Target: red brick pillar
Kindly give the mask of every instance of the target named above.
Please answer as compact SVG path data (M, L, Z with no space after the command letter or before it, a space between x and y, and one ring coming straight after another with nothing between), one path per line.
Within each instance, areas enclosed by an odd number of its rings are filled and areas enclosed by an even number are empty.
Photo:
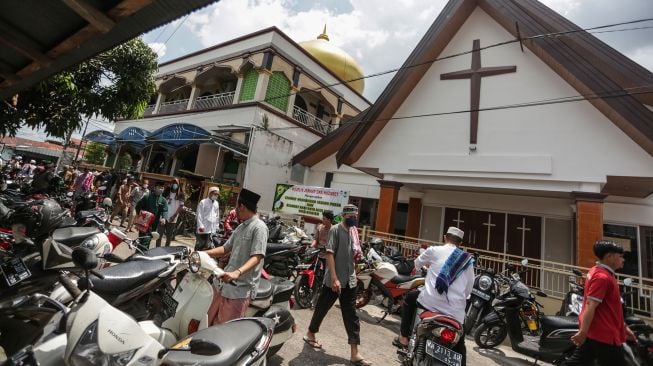
M603 201L606 195L594 193L578 192L574 192L574 197L576 201L576 265L586 267L592 267L597 260L593 252L593 246L596 241L603 238Z
M409 237L418 238L421 219L422 202L420 198L411 197L409 200L408 213L406 229L406 236Z
M394 228L394 218L396 210L399 190L403 184L398 182L379 180L380 190L375 230L387 233L392 233Z

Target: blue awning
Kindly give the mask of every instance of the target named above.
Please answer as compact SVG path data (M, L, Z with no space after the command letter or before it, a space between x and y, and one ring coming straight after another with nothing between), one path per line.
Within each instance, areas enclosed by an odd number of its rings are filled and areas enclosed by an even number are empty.
M169 146L175 149L188 144L205 142L210 141L211 133L195 125L184 123L176 123L160 128L153 132L147 139L151 143L157 143Z
M89 133L84 136L85 140L103 144L110 145L114 143L116 138L115 134L109 131L103 130L97 130Z
M148 143L146 140L151 134L151 133L143 129L136 127L132 126L120 132L116 137L116 142L120 142L129 143L142 146L146 145Z

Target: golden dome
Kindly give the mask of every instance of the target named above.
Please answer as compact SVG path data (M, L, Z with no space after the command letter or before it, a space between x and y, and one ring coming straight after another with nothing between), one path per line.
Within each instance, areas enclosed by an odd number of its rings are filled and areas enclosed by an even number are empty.
M329 38L326 32L326 24L322 33L314 40L298 43L303 48L344 81L355 80L348 83L353 89L362 94L364 90L364 74L361 67L357 63L354 58L341 49L329 43Z

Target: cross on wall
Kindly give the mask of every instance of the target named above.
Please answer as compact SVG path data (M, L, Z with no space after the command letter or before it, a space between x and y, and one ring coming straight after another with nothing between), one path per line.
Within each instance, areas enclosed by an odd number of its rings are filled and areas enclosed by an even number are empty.
M472 61L471 69L462 70L454 72L446 73L440 75L441 80L470 79L471 88L470 109L470 150L476 150L480 102L481 84L481 79L484 77L494 76L503 74L516 72L516 66L481 67L480 39L473 40Z
M517 227L516 228L516 229L521 230L522 240L522 247L521 252L522 256L524 254L525 244L525 236L527 231L531 231L531 228L526 227L526 219L524 218L522 218L522 225Z
M492 215L490 214L488 214L488 222L484 223L482 223L482 225L487 226L487 239L486 250L488 250L489 252L490 240L492 227L495 227L496 225L497 224L492 224L492 220L491 219Z

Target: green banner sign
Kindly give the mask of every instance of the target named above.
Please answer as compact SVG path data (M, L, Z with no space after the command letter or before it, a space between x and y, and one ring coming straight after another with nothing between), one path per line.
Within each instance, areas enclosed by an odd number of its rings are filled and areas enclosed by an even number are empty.
M311 216L319 218L324 210L332 210L336 215L340 213L349 200L349 192L335 189L328 188L307 186L283 184L277 184L273 204L273 212L291 215Z

